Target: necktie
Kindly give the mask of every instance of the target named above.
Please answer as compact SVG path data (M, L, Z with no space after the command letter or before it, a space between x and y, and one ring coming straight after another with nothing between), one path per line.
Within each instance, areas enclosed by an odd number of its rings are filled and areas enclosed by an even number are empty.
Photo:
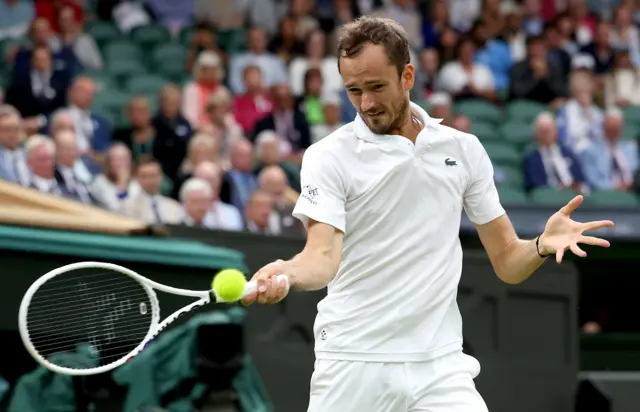
M152 210L154 217L156 223L162 223L162 220L161 215L159 211L159 206L156 199L154 198L152 198L151 202Z
M15 178L17 183L22 184L23 184L21 172L20 174L20 167L18 155L17 153L14 153L10 156L12 156L12 160Z

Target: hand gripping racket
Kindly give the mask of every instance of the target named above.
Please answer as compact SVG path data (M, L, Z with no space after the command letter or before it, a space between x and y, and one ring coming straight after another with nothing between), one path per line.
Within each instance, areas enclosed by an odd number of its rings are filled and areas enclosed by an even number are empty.
M51 271L41 277L27 290L19 308L19 331L25 347L38 363L55 372L75 376L100 374L120 366L141 352L148 343L180 316L196 308L209 303L224 303L213 290L195 291L171 287L150 280L125 267L109 263L95 262L80 262L64 266ZM197 300L174 312L161 321L159 302L155 290L175 295L197 298ZM75 356L55 356L64 353L76 353L80 346L88 348L98 361L92 363L82 362ZM246 282L242 299L257 290L256 282ZM284 275L279 275L278 282L285 282L288 289L288 278Z

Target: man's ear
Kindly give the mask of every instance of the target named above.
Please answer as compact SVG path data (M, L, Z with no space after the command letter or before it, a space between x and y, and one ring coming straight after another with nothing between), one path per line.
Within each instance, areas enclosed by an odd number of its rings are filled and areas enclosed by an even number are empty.
M409 92L414 86L415 82L415 69L413 65L407 64L404 69L401 76L402 85L405 92Z

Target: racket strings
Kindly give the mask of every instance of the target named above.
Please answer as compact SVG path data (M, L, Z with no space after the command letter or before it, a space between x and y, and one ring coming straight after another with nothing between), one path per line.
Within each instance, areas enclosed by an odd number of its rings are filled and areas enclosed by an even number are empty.
M36 350L45 358L50 358L59 353L77 353L79 347L86 345L98 354L98 366L107 364L128 354L145 338L154 321L155 303L144 288L137 280L119 272L113 271L79 269L57 275L41 285L31 298L27 314L27 328L30 340ZM55 361L75 364L61 364L57 366L87 368L86 364L82 364L67 356L62 357L58 356Z

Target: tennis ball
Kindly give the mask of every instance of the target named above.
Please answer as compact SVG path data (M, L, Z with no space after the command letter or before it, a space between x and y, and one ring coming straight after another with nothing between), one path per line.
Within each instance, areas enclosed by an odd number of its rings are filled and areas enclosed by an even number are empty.
M224 269L216 274L214 278L213 277L212 287L218 297L227 302L234 302L240 299L244 290L246 282L246 278L242 272L236 269Z

